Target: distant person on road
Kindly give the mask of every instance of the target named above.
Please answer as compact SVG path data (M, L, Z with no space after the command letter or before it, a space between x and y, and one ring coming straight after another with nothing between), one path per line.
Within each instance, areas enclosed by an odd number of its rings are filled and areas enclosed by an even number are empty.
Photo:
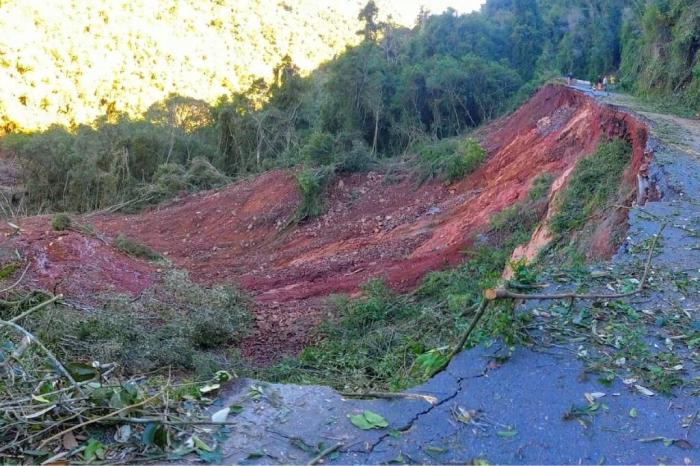
M607 76L604 76L602 82L602 90L607 94L608 83L608 79Z
M571 72L570 71L567 75L567 81L568 85L571 85L573 81L573 76Z

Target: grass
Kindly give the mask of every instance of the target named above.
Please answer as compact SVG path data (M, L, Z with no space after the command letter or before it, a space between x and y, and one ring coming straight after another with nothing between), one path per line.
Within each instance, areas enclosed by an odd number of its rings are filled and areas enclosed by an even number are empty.
M119 234L114 240L113 245L119 250L129 255L153 261L160 260L164 258L158 253L149 247L140 243L139 243L123 234Z
M614 139L606 142L601 142L595 153L579 161L560 199L560 204L557 214L552 217L550 225L552 230L560 241L574 231L581 230L593 217L596 213L610 204L618 192L624 169L630 161L632 151L631 146L627 141L620 139Z
M426 380L445 359L450 347L470 322L472 315L462 315L464 310L477 301L483 288L493 286L498 282L515 246L528 238L537 223L536 212L543 213L548 190L541 187L552 181L549 177L537 181L533 188L533 194L508 211L496 216L488 233L488 243L471 251L461 267L429 273L416 292L409 295L396 294L381 280L371 280L363 289L363 297L356 299L338 297L334 299L335 315L316 330L315 343L305 348L299 357L287 359L254 375L278 382L328 384L342 390L373 389L399 390ZM509 345L523 341L526 337L523 327L529 323L529 316L515 314L511 303L503 302L495 306L486 322L475 334L470 344L500 336Z
M453 183L463 178L477 169L486 159L486 152L475 139L471 138L460 139L453 138L441 140L435 143L423 145L418 148L418 161L421 172L421 182L434 178L438 178L449 183Z

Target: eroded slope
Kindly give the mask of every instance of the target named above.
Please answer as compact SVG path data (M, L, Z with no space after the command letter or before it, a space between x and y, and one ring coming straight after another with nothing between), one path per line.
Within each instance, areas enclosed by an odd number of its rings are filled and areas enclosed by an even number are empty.
M246 343L245 353L263 359L302 348L307 330L321 318L324 297L334 293L355 293L370 277L383 277L397 289L410 289L429 271L460 262L463 250L473 244L487 228L492 215L526 196L535 178L545 172L554 175L553 193L563 185L578 159L593 152L602 137L622 136L633 144L633 160L625 175L623 198L630 200L636 195L637 175L644 171L647 128L638 120L575 91L559 86L546 86L516 112L482 130L480 137L490 156L478 170L454 185L432 182L419 186L411 175L356 174L342 178L331 187L327 214L309 223L286 229L300 201L293 172L273 171L219 191L200 194L136 215L100 215L88 219L105 238L101 239L74 232L51 232L47 216L24 219L21 232L8 232L11 245L32 260L31 279L39 286L64 293L77 301L94 299L93 294L109 290L138 293L158 281L161 270L149 263L123 255L109 245L109 239L122 232L162 253L177 267L187 269L195 280L205 283L234 282L255 296L259 332ZM626 214L617 212L602 220L591 244L591 255L611 255L610 232L624 224ZM540 231L526 255L547 242L547 231Z

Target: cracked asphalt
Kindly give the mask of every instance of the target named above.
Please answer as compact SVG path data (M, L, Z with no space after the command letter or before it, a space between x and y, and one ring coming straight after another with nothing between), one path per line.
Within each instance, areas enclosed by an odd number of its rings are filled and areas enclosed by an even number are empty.
M242 378L227 386L213 408L239 404L243 409L229 430L223 453L226 462L246 464L307 463L322 449L341 443L339 450L323 459L326 464L430 463L439 464L485 462L515 464L700 464L700 390L692 382L675 390L671 396L648 396L618 378L609 386L601 385L577 356L577 346L573 344L543 349L517 347L507 361L499 362L499 346L473 348L458 355L447 368L423 385L407 391L436 397L434 403L412 399L347 399L328 387L271 384ZM636 260L630 249L659 231L661 223L668 223L653 264L656 273L681 273L693 280L700 278L700 162L696 155L700 148L684 151L681 146L657 137L652 120L654 159L653 173L663 195L661 200L631 211L629 237L613 261L615 266L629 266ZM700 296L685 296L671 290L652 290L644 298L645 307L670 306L691 313L696 322L700 322ZM363 431L355 427L347 417L369 409L387 418L389 428ZM582 416L567 416L574 406L587 406L587 396L594 396L602 409ZM697 362L685 368L685 380L700 381ZM687 120L683 131L696 131L700 138L700 124Z

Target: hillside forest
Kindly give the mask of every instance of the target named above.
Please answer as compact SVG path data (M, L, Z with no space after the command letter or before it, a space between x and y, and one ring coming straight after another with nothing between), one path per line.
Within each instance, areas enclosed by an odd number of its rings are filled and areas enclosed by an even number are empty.
M239 177L277 167L304 165L298 182L304 194L319 192L334 173L369 169L386 158L412 152L433 176L451 177L450 170L463 170L464 161L440 158L455 153L452 142L435 142L464 133L520 104L545 80L567 74L587 80L611 75L622 89L694 112L700 107L700 10L696 0L489 0L480 11L461 15L450 9L439 15L419 14L411 28L398 24L372 0L350 15L320 7L314 2L274 2L277 15L266 15L262 2L230 2L221 0L184 4L162 0L111 9L111 1L100 0L78 15L81 2L27 6L24 2L2 2L4 28L32 24L21 33L5 35L0 46L0 104L4 134L3 149L17 156L25 177L25 207L29 212L94 210L126 202L133 208L168 199L182 192L219 186ZM130 10L143 12L135 29L121 29ZM32 48L28 36L51 38ZM64 28L61 15L80 18ZM103 61L119 63L117 67L102 67ZM99 74L108 68L109 78Z

